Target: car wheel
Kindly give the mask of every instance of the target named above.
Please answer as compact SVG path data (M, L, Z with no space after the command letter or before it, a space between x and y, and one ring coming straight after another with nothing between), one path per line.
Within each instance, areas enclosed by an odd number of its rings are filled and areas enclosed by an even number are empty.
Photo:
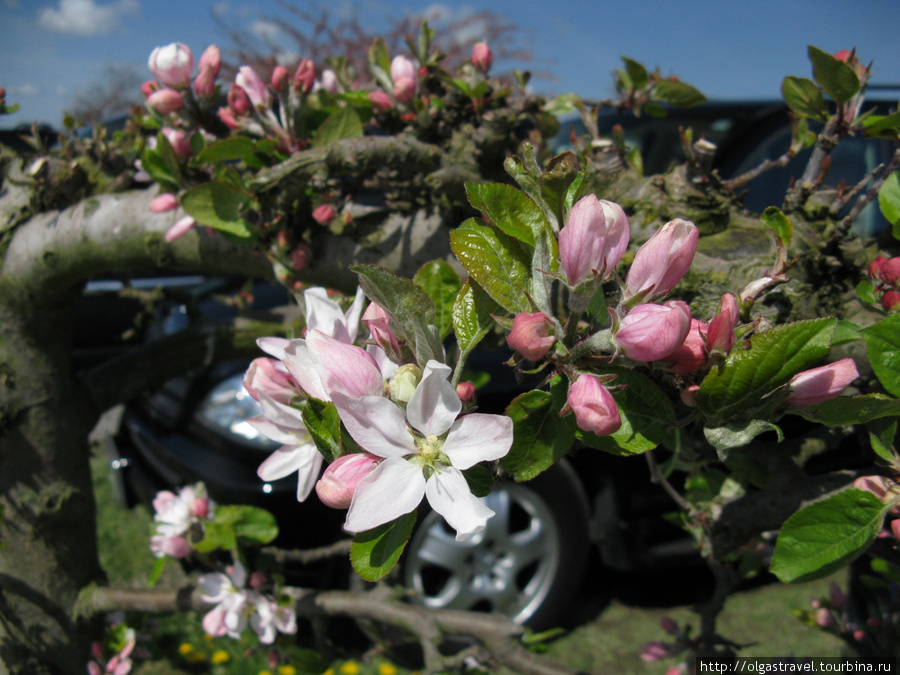
M587 504L583 488L568 463L558 463L532 481L520 484L511 482L498 483L484 501L495 513L484 531L463 542L456 542L454 533L439 514L432 511L425 514L408 546L403 573L405 586L414 592L417 601L427 607L496 612L538 629L564 624L572 600L582 581L589 548Z

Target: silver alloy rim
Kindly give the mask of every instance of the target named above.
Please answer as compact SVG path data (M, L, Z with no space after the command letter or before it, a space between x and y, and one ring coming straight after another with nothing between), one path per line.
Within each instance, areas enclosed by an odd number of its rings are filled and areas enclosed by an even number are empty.
M484 531L463 542L456 542L454 533L437 512L428 512L410 545L405 571L406 586L414 591L419 602L428 607L491 611L505 614L518 623L528 621L546 599L559 568L561 551L560 533L552 514L543 499L531 489L517 484L505 483L495 487L494 491L482 501L495 512Z

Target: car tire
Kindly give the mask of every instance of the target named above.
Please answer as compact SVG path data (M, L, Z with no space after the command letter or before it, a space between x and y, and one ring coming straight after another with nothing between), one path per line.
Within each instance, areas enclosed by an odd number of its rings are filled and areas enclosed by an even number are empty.
M516 622L540 630L567 624L573 600L582 583L589 551L588 502L583 488L571 466L563 460L527 483L503 482L497 484L485 501L495 513L484 531L463 542L457 542L453 531L435 511L426 512L417 527L404 555L403 583L414 595L415 601L427 607L493 612L504 614Z

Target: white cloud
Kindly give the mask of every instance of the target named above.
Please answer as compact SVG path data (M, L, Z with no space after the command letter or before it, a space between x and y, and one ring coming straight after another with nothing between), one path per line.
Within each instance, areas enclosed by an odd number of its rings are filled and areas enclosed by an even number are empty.
M33 96L38 94L39 92L38 88L32 84L27 84L23 85L15 86L7 88L7 93L20 96Z
M276 43L283 33L280 25L270 20L255 20L250 26L250 31L265 42L271 44Z
M139 0L116 0L109 4L97 5L94 0L59 0L59 6L55 8L45 8L38 11L37 22L39 26L50 31L88 36L107 33L121 25L121 17L139 12Z

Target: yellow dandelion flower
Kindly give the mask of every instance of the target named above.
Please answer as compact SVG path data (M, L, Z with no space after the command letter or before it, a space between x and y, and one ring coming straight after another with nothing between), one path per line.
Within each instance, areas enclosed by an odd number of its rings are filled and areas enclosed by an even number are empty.
M230 655L227 651L223 650L218 650L212 654L211 659L212 664L220 664L228 662L230 659Z
M356 675L360 672L360 668L358 664L352 661L350 661L340 666L340 673L343 675Z
M296 668L291 665L283 665L278 668L278 675L296 675Z
M389 663L380 663L378 670L379 675L397 675L398 671L396 667Z
M187 643L183 643L179 646L178 650L181 655L187 655L193 652L195 648L191 644Z

